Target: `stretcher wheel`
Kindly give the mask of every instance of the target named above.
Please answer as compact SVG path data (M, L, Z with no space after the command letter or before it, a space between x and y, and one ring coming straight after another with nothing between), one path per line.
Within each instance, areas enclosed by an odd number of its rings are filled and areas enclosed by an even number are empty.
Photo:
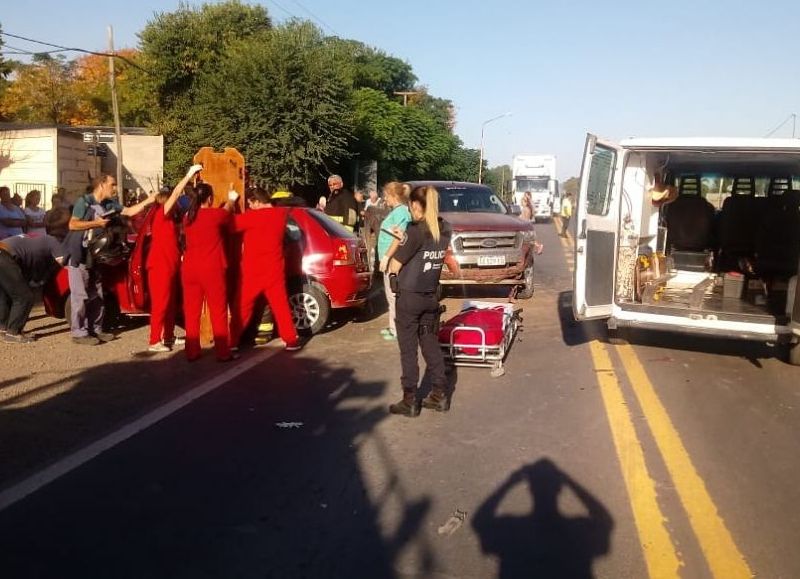
M503 376L505 373L505 369L501 362L497 362L494 366L489 375L493 378L497 378Z
M800 366L800 343L794 343L788 345L787 358L788 363L795 366Z

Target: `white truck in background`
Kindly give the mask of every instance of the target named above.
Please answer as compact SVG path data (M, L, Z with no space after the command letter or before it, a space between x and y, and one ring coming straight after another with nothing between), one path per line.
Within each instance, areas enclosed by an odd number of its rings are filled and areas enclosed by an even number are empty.
M560 211L560 200L558 182L556 172L556 157L552 155L526 154L518 154L513 156L512 165L512 192L514 203L519 206L525 192L529 191L532 197L534 218L538 221L551 219L556 211Z

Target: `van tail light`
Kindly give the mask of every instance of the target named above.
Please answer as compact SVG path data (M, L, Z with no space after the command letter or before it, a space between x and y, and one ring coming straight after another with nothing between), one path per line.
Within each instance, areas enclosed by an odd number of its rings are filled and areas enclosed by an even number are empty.
M334 240L333 266L338 266L353 265L355 262L355 253L350 245L345 240Z

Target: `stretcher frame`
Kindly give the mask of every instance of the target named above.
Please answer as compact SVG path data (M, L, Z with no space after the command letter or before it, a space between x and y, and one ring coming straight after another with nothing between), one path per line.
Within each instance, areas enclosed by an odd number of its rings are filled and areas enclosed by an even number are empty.
M504 310L503 315L503 337L499 344L493 345L486 343L486 333L484 329L478 326L457 326L451 331L449 342L440 342L446 363L452 366L473 367L488 367L493 369L493 374L502 375L504 371L503 364L522 321L520 316L521 310L515 310L513 304L502 304L493 302L471 301L463 301L460 313L472 309L487 309L502 306ZM482 338L479 344L457 344L455 337L460 333L467 333L470 332L477 333ZM476 354L466 354L463 349L477 350Z

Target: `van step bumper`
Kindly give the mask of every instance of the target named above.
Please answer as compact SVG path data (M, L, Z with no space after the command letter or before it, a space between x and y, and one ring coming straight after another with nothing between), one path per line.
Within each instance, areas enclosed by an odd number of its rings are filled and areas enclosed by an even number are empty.
M793 336L790 330L778 333L769 333L742 331L726 331L722 333L719 329L713 328L691 327L642 321L623 320L612 317L607 320L607 327L612 330L620 328L626 328L658 331L679 334L719 338L724 339L738 339L752 341L774 343L791 343Z

